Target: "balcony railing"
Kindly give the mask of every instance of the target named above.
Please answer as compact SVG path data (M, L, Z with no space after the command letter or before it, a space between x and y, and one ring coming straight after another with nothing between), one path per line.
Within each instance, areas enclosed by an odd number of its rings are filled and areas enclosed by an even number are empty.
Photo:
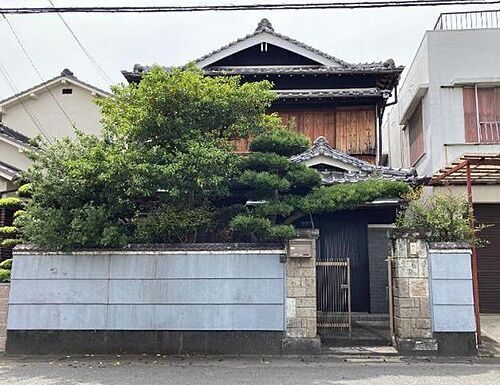
M500 10L492 10L490 11L457 12L451 13L442 13L435 24L434 30L454 30L477 29L491 29L500 28Z
M479 122L479 143L500 143L500 121L494 121L490 122Z

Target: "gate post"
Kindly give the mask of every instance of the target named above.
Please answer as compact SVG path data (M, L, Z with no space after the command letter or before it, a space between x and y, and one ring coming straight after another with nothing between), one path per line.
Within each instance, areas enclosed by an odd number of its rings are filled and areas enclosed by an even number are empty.
M393 243L392 264L393 271L392 280L392 288L395 342L398 350L401 354L414 355L437 354L437 343L433 336L431 325L429 281L427 244L422 239L396 238Z
M284 353L293 354L310 353L320 350L321 346L320 340L317 336L316 317L316 240L319 236L319 230L299 230L299 236L289 241L287 250L286 273L286 296L285 317L286 323L283 349Z

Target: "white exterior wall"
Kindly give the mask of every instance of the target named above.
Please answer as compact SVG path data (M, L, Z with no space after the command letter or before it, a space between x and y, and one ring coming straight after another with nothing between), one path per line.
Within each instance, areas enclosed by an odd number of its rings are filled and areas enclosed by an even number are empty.
M461 84L500 85L500 29L479 29L481 30L427 31L420 47L401 87L399 102L390 114L396 114L387 119L387 127L385 131L389 136L389 164L394 167L408 167L409 150L400 143L407 143L407 132L401 132L402 126L411 115L412 109L418 105L418 101L422 98L422 105L425 155L416 163L415 167L420 175L430 176L448 163L455 160L465 153L500 153L500 144L490 145L465 144L464 115ZM405 138L401 139L402 134Z
M88 134L100 132L101 126L100 122L101 118L100 108L94 103L95 95L89 90L68 82L65 84L59 82L49 87L52 93L77 128ZM25 102L33 113L37 118L51 139L69 136L74 137L74 130L71 124L61 111L48 91L41 90L36 93L35 98L29 96L25 97ZM33 137L41 134L30 118L28 116L21 103L13 103L2 108L2 122L7 126L29 137ZM62 88L72 88L73 94L62 94Z
M1 160L10 165L19 169L24 170L28 168L31 164L31 160L27 158L23 148L9 143L5 141L0 138L0 160Z

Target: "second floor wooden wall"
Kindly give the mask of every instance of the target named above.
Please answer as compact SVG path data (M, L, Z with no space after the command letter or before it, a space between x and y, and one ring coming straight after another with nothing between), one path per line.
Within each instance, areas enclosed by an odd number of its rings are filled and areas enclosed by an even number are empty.
M284 124L291 129L304 134L310 139L311 143L320 136L324 136L329 142L331 146L343 152L369 162L375 163L376 157L376 115L374 106L354 106L352 107L340 107L325 109L277 109L276 111L281 118ZM239 141L237 151L243 153L248 151L248 141Z

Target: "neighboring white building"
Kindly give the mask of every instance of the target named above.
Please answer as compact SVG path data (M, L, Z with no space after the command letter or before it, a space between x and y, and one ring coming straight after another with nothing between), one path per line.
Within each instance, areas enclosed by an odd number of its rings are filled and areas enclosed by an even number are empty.
M71 71L65 69L60 75L17 94L0 101L0 193L14 188L13 182L21 170L25 170L30 166L30 161L25 154L25 150L33 149L29 144L29 140L37 136L47 137L52 141L58 138L74 136L75 128L89 134L99 132L101 128L101 115L100 108L95 104L94 99L109 96L109 93L82 81L75 77Z
M420 175L430 176L465 153L500 153L500 29L498 23L500 19L500 10L496 14L497 23L495 27L468 29L465 20L469 20L471 14L442 14L435 30L426 32L413 61L399 90L399 101L387 115L385 124L386 146L385 150L389 155L389 165L395 167L415 167ZM481 12L488 15L493 12ZM460 20L465 21L462 26Z
M467 154L500 154L500 11L453 13L441 15L434 30L426 31L413 61L399 90L399 101L387 115L383 132L386 137L384 152L388 153L388 164L392 167L415 167L420 176L433 176L441 169L455 162ZM477 179L473 186L473 196L477 221L496 225L486 230L483 234L492 242L489 246L478 251L478 260L481 310L487 312L500 312L500 177L495 181L491 179L487 182ZM434 190L448 188L465 193L465 186L461 184L448 187L434 187Z

